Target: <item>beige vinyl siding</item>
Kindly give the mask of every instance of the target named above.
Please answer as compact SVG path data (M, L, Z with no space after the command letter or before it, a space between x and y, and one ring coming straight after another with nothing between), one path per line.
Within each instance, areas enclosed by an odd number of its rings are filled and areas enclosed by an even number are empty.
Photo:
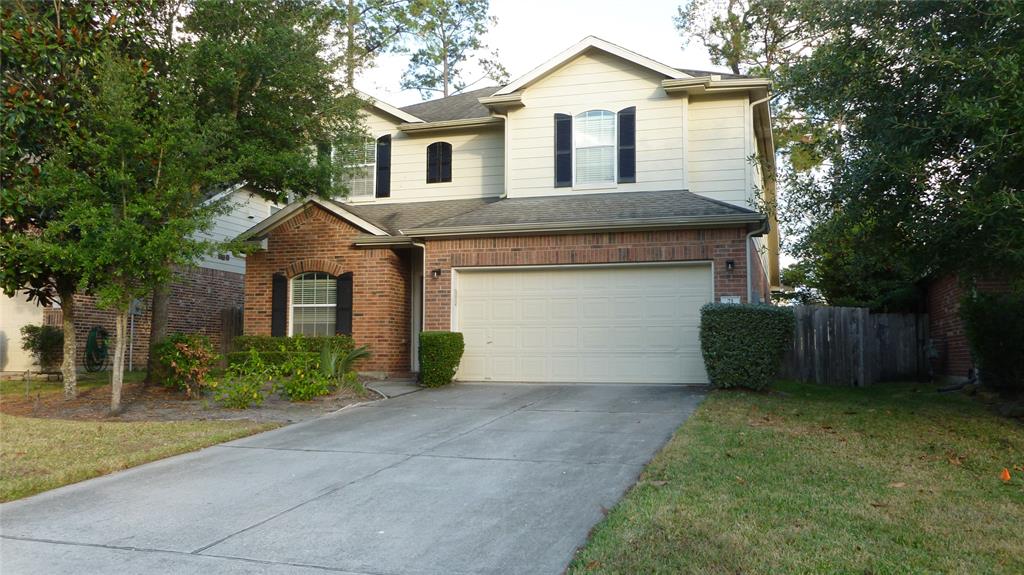
M366 110L364 122L368 133L375 139L386 134L392 134L391 195L389 202L461 199L502 195L504 182L504 136L501 128L464 130L412 136L400 132L395 128L399 122L373 110ZM426 184L426 147L437 140L452 144L452 182ZM356 199L353 202L381 201Z
M752 136L752 127L750 123L747 97L731 95L714 97L690 97L688 109L688 175L690 191L747 208L751 207L751 174L754 166L747 160L751 154Z
M234 192L228 200L232 207L228 212L217 216L210 231L199 236L216 241L234 238L268 217L273 203L266 200L259 196L251 195L245 187ZM198 263L199 267L237 273L245 273L245 257L232 254L225 254L226 259L222 259L214 255L201 258Z
M598 191L647 191L684 189L683 141L685 98L669 98L660 87L661 75L638 67L617 57L601 52L589 52L581 55L524 90L522 96L524 107L510 111L508 116L510 173L508 196L513 197L591 193ZM620 184L597 190L591 189L553 188L553 118L556 113L575 115L590 110L605 110L616 112L631 106L636 106L637 131L636 136L636 183Z
M43 309L34 302L28 302L24 293L20 292L13 297L0 294L0 372L13 371L39 370L38 364L30 353L22 349L22 336L20 330L23 326L31 324L38 325L43 322Z

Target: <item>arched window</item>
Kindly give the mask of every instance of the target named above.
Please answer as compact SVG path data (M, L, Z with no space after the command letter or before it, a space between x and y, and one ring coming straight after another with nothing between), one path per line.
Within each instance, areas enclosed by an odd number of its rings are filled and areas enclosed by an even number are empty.
M305 336L331 336L335 334L337 297L337 278L325 272L306 272L291 279L291 335L301 334Z
M427 147L427 172L426 183L431 183L452 182L452 147L450 143L444 142L434 142Z
M576 115L574 121L575 177L575 185L616 184L616 115L612 112L604 110L592 110Z

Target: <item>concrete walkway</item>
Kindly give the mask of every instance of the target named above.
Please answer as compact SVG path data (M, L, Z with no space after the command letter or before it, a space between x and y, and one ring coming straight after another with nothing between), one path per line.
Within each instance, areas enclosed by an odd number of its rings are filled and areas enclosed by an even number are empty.
M343 573L358 574L561 573L592 527L636 479L641 470L703 398L703 390L683 387L631 385L539 385L459 384L442 390L423 390L48 492L0 506L0 571L5 575L28 573Z

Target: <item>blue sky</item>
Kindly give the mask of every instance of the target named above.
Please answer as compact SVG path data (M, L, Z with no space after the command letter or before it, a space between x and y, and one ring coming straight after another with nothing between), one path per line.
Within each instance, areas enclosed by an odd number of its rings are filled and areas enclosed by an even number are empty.
M491 0L491 13L498 18L498 23L484 38L489 47L498 49L502 61L513 79L527 72L588 35L594 35L671 66L704 69L726 69L711 66L707 52L695 41L684 50L672 20L682 0L593 0L585 1L537 0ZM400 78L408 63L407 55L396 54L380 57L375 67L361 75L356 84L358 88L390 104L403 106L421 101L418 92L399 90ZM471 81L479 78L479 72L473 68L464 76ZM476 86L487 86L486 79Z

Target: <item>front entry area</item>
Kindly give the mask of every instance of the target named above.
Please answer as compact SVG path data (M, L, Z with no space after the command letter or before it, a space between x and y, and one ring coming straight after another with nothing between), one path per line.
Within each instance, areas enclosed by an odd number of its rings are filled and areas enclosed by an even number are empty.
M708 383L699 345L700 306L713 300L713 271L710 262L691 263L551 266L504 268L465 268L453 270L453 330L463 332L467 346L456 378L463 381L623 383Z

